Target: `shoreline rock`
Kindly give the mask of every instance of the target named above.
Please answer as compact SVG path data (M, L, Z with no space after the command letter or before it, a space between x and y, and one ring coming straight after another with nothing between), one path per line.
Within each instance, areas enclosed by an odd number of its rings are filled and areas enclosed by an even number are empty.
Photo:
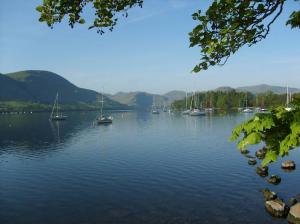
M251 165L256 165L257 163L257 161L253 158L249 158L248 160L248 164Z
M290 207L296 204L297 204L297 199L295 198L291 198L288 200L288 204Z
M277 194L276 193L271 191L267 188L263 189L262 191L265 201L275 200L277 198Z
M269 213L270 214L275 217L283 218L287 216L289 212L289 208L281 199L277 198L278 199L266 201L265 203L265 207L266 209Z
M298 203L294 205L290 208L289 214L288 212L288 217L287 219L289 223L296 224L300 224L300 203Z
M268 176L268 167L267 166L265 167L259 166L256 168L256 172L259 176L264 177Z
M271 175L269 179L268 178L268 182L272 184L277 185L281 182L281 177L280 177L277 175Z
M296 166L295 162L291 160L287 160L287 161L282 162L281 167L282 169L287 170L293 170L297 167Z
M258 159L264 159L266 154L266 149L265 148L261 148L263 149L259 149L258 152L257 150L255 154Z
M243 150L241 150L241 154L249 154L249 150L245 149Z

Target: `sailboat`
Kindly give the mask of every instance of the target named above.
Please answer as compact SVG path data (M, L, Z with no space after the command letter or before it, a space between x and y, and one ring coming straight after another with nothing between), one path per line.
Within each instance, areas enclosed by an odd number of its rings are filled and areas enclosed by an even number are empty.
M157 108L155 104L155 96L153 96L153 100L152 109L152 114L159 114L159 110Z
M188 103L187 92L186 94L186 98L185 96L186 104L186 109L181 113L184 115L188 115L190 113L190 109L188 109Z
M263 113L269 112L267 111L269 110L265 108L264 103L264 98L262 95L261 102L260 111L258 112Z
M163 111L163 112L167 112L168 111L166 106L164 102Z
M206 102L207 100L206 105L207 107L205 109L206 112L213 112L214 110L212 102L212 96L210 96L209 103L210 104L208 107L208 95L206 92Z
M100 102L101 102L100 115L97 120L97 122L99 125L104 124L111 124L113 120L112 116L108 116L103 114L103 109L104 101L103 94L101 94L102 96L102 98Z
M54 103L51 114L49 119L52 120L60 121L61 120L66 120L67 118L67 116L62 114L59 109L61 108L59 108L59 104L58 102L59 96L58 92L57 92Z
M241 112L246 113L253 113L253 110L249 108L248 107L248 102L247 95L248 95L246 91L246 99L245 100L246 104L246 108Z
M286 100L286 106L285 110L287 111L291 111L292 109L292 107L290 105L291 98L291 94L289 94L289 89L287 85L287 90L286 95L287 93Z
M197 108L197 104L196 95L194 95L194 106L192 110L191 108L190 115L191 116L202 116L206 115L205 111L203 111Z

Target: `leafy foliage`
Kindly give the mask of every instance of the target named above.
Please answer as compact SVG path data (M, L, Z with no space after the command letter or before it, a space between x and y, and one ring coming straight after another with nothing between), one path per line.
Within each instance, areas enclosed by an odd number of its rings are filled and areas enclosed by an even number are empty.
M190 47L199 46L201 49L202 57L200 63L194 67L193 71L196 73L208 69L209 66L220 65L225 64L229 57L246 44L250 46L266 38L269 33L271 25L279 16L282 13L284 4L287 0L246 0L242 1L238 0L214 0L212 4L204 14L200 10L192 15L194 20L200 23L196 26L190 34ZM300 11L294 11L287 22L287 25L291 25L292 28L300 28Z
M98 33L103 34L105 27L112 31L114 26L117 24L119 14L126 17L128 16L128 9L133 7L138 6L142 7L143 0L71 0L43 0L43 4L36 7L36 10L40 12L40 22L46 22L48 26L52 28L55 23L61 22L64 17L68 16L69 25L73 28L76 23L83 24L85 23L85 19L82 17L83 9L89 5L91 5L94 10L95 17L93 23L89 26L89 30L90 29L96 28Z
M238 141L238 148L243 151L248 145L252 145L264 142L266 146L266 156L261 165L265 166L269 163L276 161L278 156L282 157L288 155L289 151L290 150L300 145L300 108L299 104L295 104L293 110L288 111L283 107L278 107L274 109L268 114L257 114L251 119L239 125L233 130L232 135L230 139L232 141ZM238 140L241 135L242 139Z

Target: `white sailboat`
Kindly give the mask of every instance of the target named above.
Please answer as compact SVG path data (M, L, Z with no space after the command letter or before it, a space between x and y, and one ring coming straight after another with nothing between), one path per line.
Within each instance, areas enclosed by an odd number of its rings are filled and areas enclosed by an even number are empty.
M51 114L49 118L51 120L59 121L66 120L67 118L67 116L62 114L62 112L60 112L59 104L58 102L59 96L58 92L57 92L54 103Z
M208 95L206 92L206 98L207 100L206 105L207 107L205 109L206 112L213 112L214 110L212 102L212 96L210 96L209 105L208 107Z
M247 95L248 95L246 91L246 100L245 98L246 108L241 112L246 113L253 113L253 110L249 108L248 107L248 102Z
M112 116L108 116L103 114L103 109L104 101L103 94L101 94L102 96L102 98L100 102L101 102L100 115L97 120L97 122L99 125L104 124L111 124L113 122L113 118Z
M286 106L285 110L287 111L291 111L292 109L291 105L290 107L291 98L291 94L289 92L289 88L287 85L287 89L286 96L287 94L286 99Z
M201 110L197 107L197 99L195 94L194 97L194 106L192 110L191 108L190 115L191 116L202 116L206 115L205 111Z
M184 115L188 115L190 113L190 109L188 109L188 97L187 99L188 96L186 92L186 98L185 96L186 104L186 109L181 113Z
M159 114L159 110L157 108L155 104L155 96L153 96L153 100L152 109L152 114Z
M167 112L168 111L165 103L164 102L163 111L163 112Z

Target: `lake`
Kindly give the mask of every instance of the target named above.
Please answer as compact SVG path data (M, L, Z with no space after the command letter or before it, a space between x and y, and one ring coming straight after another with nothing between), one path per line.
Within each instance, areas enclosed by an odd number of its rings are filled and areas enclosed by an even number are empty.
M114 124L106 126L98 126L93 124L97 112L71 112L67 121L61 122L48 122L49 113L14 115L0 115L0 224L7 224L139 224L165 224L244 223L287 223L284 219L273 218L265 212L263 197L260 190L267 187L277 192L285 200L300 193L300 175L299 168L290 173L284 173L280 168L280 162L270 165L270 174L279 174L282 178L282 183L277 186L270 185L255 173L255 167L247 165L247 160L228 139L234 126L251 116L243 114L214 114L203 117L191 117L165 113L154 115L148 113L126 112L114 113ZM300 164L300 150L292 150L289 158Z

